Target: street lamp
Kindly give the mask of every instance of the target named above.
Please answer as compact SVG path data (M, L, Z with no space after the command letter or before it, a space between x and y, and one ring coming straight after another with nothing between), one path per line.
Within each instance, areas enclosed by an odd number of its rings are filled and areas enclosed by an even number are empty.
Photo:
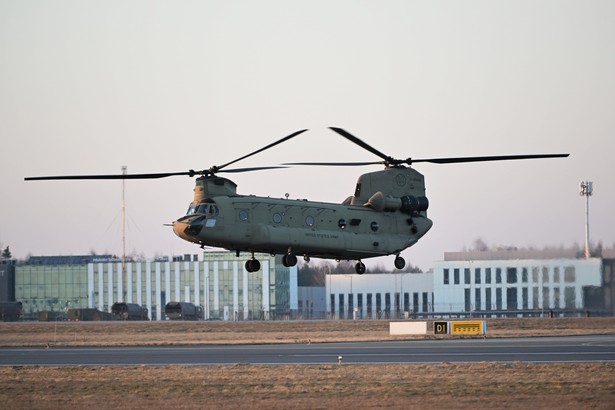
M580 184L580 192L579 192L581 196L585 196L586 200L586 204L585 211L586 215L585 238L585 252L584 254L585 258L589 258L590 254L589 253L589 197L593 195L593 181L582 181Z

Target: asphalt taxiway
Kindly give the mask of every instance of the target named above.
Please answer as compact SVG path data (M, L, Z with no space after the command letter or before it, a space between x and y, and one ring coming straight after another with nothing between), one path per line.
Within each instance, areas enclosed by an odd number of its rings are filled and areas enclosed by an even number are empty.
M96 347L0 348L0 366L77 366L146 365L206 365L251 364L317 364L338 363L341 355L343 364L414 363L462 363L488 361L493 362L615 362L615 335L597 335L593 336L515 338L460 339L336 343L245 345L152 346L136 347Z

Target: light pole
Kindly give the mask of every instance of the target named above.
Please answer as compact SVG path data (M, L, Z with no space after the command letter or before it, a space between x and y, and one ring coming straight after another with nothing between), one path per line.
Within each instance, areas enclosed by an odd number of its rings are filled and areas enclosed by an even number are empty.
M585 251L584 255L586 259L590 257L589 246L589 197L593 195L593 181L582 181L580 184L580 195L585 196L586 200L585 209L586 216L585 237Z

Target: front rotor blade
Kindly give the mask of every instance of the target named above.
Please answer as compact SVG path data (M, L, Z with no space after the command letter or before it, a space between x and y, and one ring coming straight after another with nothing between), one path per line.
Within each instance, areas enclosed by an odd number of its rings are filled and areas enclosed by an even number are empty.
M393 163L396 161L391 157L386 155L348 132L343 129L334 127L329 127L330 129L346 138L347 139L363 148L372 153L378 156L384 160L389 163Z
M227 173L237 173L255 171L264 170L277 169L288 168L285 166L263 166L261 167L256 167L240 168L236 168L218 171L218 172Z
M193 170L189 170L191 171L168 173L159 173L137 174L121 174L99 175L77 175L55 176L27 177L24 178L25 181L44 180L119 180L142 179L156 179L174 176L193 176L200 173Z
M251 153L243 156L237 159L220 166L214 167L217 172L227 166L256 154L273 147L294 137L308 130L307 129L303 129L287 136L262 148Z
M528 155L518 155L496 156L465 157L447 158L414 159L409 159L404 162L410 165L419 162L426 162L439 164L460 163L478 162L497 161L512 160L533 159L556 158L568 157L570 154L532 154Z

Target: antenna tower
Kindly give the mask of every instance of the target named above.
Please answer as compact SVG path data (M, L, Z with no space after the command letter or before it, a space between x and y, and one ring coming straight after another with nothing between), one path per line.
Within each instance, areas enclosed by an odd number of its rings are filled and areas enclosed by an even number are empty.
M586 200L585 209L586 216L585 235L585 251L584 255L586 259L590 257L589 244L589 197L593 195L593 181L582 181L580 184L580 195L585 196Z

